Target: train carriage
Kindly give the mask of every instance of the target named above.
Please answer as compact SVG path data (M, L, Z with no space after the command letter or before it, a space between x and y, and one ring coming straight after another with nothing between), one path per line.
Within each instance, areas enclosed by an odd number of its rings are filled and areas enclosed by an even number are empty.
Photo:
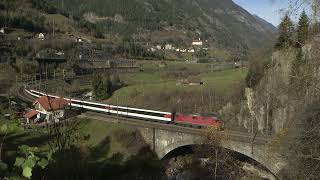
M214 115L185 115L177 113L158 111L143 109L128 107L110 105L96 102L86 101L76 99L72 99L64 98L71 102L71 106L91 111L99 112L100 113L104 113L126 117L144 120L162 122L167 123L171 123L179 125L185 125L197 127L201 128L208 126L213 126L217 129L222 129L223 123L217 119ZM35 97L46 96L53 98L59 98L58 96L50 95L38 91L32 90L26 90L27 93Z

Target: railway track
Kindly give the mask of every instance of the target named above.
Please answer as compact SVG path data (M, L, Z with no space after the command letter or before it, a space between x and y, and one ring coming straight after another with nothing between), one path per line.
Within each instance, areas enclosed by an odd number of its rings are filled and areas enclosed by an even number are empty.
M15 93L18 98L25 102L32 102L34 101L34 97L30 96L32 95L27 94L23 86L19 86L21 87L17 87L15 90Z
M117 123L135 127L149 128L153 128L165 130L175 132L190 134L196 135L200 136L204 134L204 129L195 128L172 124L172 123L168 124L168 123L149 121L130 118L128 118L120 116L109 115L100 113L92 112L86 112L77 117L81 118L85 118L98 120L107 122L112 123ZM256 144L263 145L268 143L271 139L271 137L253 136L255 135L247 133L232 131L225 131L227 138L228 139L232 140L236 140L242 142L252 143L252 141Z
M189 125L184 126L180 125L176 125L175 123L169 123L153 121L151 120L130 118L116 115L111 115L100 113L88 111L77 117L84 118L93 119L107 122L123 124L136 127L153 128L161 129L169 131L184 133L196 135L203 135L204 130L202 129L196 128ZM243 142L258 144L265 144L271 141L271 137L261 136L254 136L253 134L235 131L225 131L228 139ZM21 86L15 90L18 97L22 100L26 102L33 102L35 98L28 94L27 94L23 86Z

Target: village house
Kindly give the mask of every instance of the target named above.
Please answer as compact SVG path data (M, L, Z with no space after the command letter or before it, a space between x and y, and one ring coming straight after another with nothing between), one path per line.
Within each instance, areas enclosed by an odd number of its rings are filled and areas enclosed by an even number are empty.
M31 123L40 123L44 122L45 123L58 122L64 118L65 118L66 112L66 107L70 105L70 102L66 100L63 98L52 98L45 96L41 96L33 102L34 108L36 109L33 109L25 114L24 117L25 117L28 124Z
M187 81L189 85L194 85L192 86L197 85L203 85L203 83L201 79L201 76L199 75L191 75L193 76L189 76L187 79Z
M173 48L172 44L166 44L165 47L166 50L172 50Z
M189 75L189 76L182 79L178 82L179 85L183 84L187 84L191 86L202 85L204 84L202 80L201 81L201 76L199 75Z
M150 50L151 52L155 52L157 50L155 48L151 47Z
M181 49L180 52L184 52L183 53L187 52L187 49Z
M199 40L196 40L192 42L192 45L195 46L202 46L203 44L203 43L199 37Z
M194 53L196 51L193 49L188 49L189 54L190 53Z
M38 35L38 39L43 40L44 40L45 37L43 33L39 33Z
M234 64L234 68L240 68L244 66L242 62L235 62Z
M159 51L160 49L161 51L162 47L161 45L157 45L156 47Z

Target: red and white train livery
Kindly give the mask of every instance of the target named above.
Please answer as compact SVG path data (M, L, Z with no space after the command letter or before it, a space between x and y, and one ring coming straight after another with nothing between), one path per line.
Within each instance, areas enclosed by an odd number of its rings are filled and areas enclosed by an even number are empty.
M185 115L177 113L158 111L143 109L127 107L110 105L96 102L86 101L76 99L72 99L64 98L69 101L71 106L74 107L81 108L85 110L116 115L120 116L133 118L143 120L162 122L175 124L179 125L199 127L199 128L209 126L213 126L217 129L222 129L223 123L213 116L189 115ZM57 96L51 95L40 92L35 90L31 90L25 89L26 92L34 97L47 96L51 98L60 98Z

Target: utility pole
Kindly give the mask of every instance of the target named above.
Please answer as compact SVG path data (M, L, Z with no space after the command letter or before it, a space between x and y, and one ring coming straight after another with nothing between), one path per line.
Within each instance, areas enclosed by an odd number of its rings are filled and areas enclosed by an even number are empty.
M144 92L143 81L141 79L140 83L142 91L143 98L145 96Z
M47 62L45 66L46 66L46 80L48 80L48 75Z
M36 73L35 71L34 78L34 85L36 85L36 81L37 81L36 77Z
M42 76L41 78L42 74L43 73L40 73L39 86L39 91L41 91L41 82Z
M53 38L55 35L55 25L54 21L52 21L53 29L52 28L53 33L52 31L53 34Z
M5 26L8 27L9 25L8 26L9 22L9 1L10 1L12 0L7 0L6 3L6 22Z
M117 123L119 123L119 109L118 100L118 96L116 100L117 102L116 101L117 105Z

